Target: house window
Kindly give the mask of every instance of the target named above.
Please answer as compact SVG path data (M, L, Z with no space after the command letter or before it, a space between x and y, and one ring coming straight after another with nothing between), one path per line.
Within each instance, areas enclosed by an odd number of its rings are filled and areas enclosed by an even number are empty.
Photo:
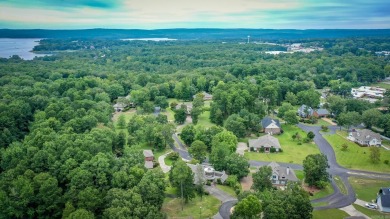
M274 179L277 179L277 176L275 175L274 174L272 178Z

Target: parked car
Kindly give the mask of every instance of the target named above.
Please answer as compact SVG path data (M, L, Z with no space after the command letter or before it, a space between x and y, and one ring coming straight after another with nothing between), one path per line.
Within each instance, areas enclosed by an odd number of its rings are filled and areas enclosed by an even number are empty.
M368 208L375 209L377 209L377 205L373 203L367 203L364 205Z

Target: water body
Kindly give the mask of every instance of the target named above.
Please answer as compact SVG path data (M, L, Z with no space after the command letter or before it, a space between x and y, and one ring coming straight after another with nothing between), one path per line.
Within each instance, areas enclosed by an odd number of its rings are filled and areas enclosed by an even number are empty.
M35 57L41 57L49 54L38 54L31 52L34 47L34 46L38 45L41 39L33 38L16 39L14 38L0 38L0 57L5 58L9 58L14 55L18 55L20 57L25 60L31 60Z
M164 38L129 38L127 39L122 39L120 40L127 41L132 41L136 40L143 41L157 41L155 42L164 41L174 41L178 39Z

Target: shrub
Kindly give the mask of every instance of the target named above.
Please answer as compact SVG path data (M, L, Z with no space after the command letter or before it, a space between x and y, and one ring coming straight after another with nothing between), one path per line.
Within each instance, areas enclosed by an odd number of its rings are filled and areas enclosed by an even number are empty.
M210 186L211 184L211 182L210 181L206 181L206 185Z
M303 139L304 144L305 143L309 143L311 140L311 139L307 137Z
M237 176L233 175L229 175L225 182L226 185L230 187L234 188L237 183L238 183L238 179Z
M170 107L172 110L176 110L175 109L178 104L178 103L174 101L175 102L171 102Z
M239 195L241 191L240 189L236 189L235 191L236 195Z
M343 151L347 151L348 147L349 146L345 143L341 145L341 150Z
M260 152L264 152L265 150L263 146L260 148Z
M220 184L221 186L222 182L220 178L219 177L217 180L217 184Z
M273 147L271 147L270 150L271 153L275 153L276 151L277 150Z
M296 144L301 145L302 145L302 141L300 141Z
M322 131L327 132L329 130L328 126L322 125L321 127Z
M168 153L167 158L173 161L175 161L179 159L179 157L180 157L178 152L173 152L169 154Z
M199 160L195 159L193 159L188 163L192 164L196 164L200 163Z
M283 152L282 147L281 149L280 147L279 152Z
M204 192L204 196L205 194L206 196L210 195L209 191L205 190Z
M384 164L388 164L387 165L389 164L389 160L384 160Z
M251 147L250 150L252 152L254 152L255 151L253 147Z

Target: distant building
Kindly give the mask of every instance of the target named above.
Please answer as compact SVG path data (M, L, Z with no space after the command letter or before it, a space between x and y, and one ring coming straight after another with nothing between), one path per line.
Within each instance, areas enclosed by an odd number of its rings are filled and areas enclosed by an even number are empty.
M305 118L311 117L313 116L319 118L321 118L326 117L330 115L329 111L326 109L321 108L314 110L312 108L305 105L302 105L298 110L297 112L300 117Z
M377 200L378 210L384 212L390 213L390 188L381 188L378 193Z
M212 95L208 93L203 91L204 92L199 93L203 95L203 100L205 101L212 100L213 96ZM193 95L193 100L195 98L197 94L195 95Z
M271 163L266 166L268 166L272 168L272 172L271 181L273 185L278 186L283 186L287 185L287 182L290 181L295 182L299 181L295 174L294 170L289 167L284 167L275 162L271 162Z
M223 183L225 182L228 176L225 172L226 171L216 171L213 167L208 165L204 165L198 164L196 165L187 163L187 166L189 166L194 174L194 184L198 184L199 183L198 180L200 177L197 176L198 172L199 165L201 166L203 175L201 178L203 178L205 180L215 182L219 179Z
M280 123L278 119L273 119L269 117L266 117L262 119L261 122L263 132L267 133L271 135L276 134L280 134L281 132L281 127Z
M329 114L329 111L326 109L319 108L321 109L314 110L312 114L312 116L319 118L321 118L329 116L330 112Z
M145 158L145 162L144 164L145 168L150 169L152 169L154 165L153 164L154 159L154 155L152 151L150 150L143 150L143 154Z
M191 103L181 103L183 104L178 103L180 104L176 105L175 109L178 110L182 108L183 108L185 109L187 114L190 115L193 107L193 104Z
M266 135L262 136L257 139L249 139L248 144L249 142L249 147L251 151L255 151L257 152L261 150L261 148L263 148L265 153L267 153L271 152L271 148L274 148L276 153L277 152L280 151L281 147L279 142L278 139L270 135Z
M365 97L377 99L382 99L384 96L385 91L386 93L386 89L381 88L377 87L362 86L358 88L352 88L351 91L352 96L357 99Z
M127 108L127 105L123 103L117 103L113 105L114 110L117 112L122 112L125 108L126 106Z
M355 142L360 145L365 146L380 146L381 144L381 136L378 134L370 130L366 129L361 129L363 130L352 130L347 138L352 141Z

